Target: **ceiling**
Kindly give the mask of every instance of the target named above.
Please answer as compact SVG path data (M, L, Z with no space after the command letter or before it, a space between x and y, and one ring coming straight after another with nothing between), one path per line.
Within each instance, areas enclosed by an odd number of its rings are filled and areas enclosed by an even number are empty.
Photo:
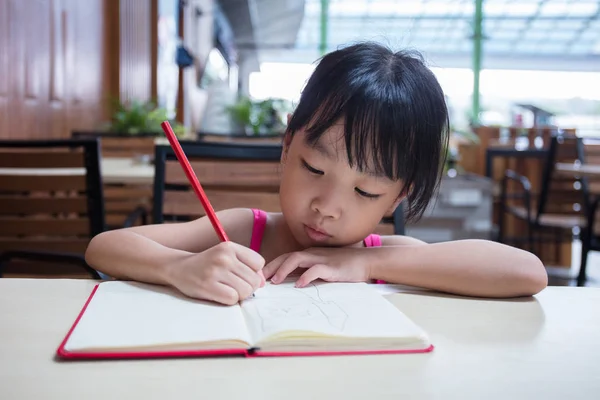
M483 0L484 17L483 22L483 68L600 71L600 0ZM358 40L376 40L397 48L409 48L421 51L431 65L443 67L472 67L472 61L474 0L329 0L329 20L327 34L327 51ZM247 0L255 14L253 22L255 36L238 39L240 47L256 49L260 61L297 62L310 63L319 58L321 0ZM225 3L245 3L240 0L221 0Z

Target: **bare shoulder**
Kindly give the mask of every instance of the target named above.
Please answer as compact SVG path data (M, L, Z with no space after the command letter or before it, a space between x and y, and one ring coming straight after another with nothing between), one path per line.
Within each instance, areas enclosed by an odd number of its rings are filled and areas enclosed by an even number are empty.
M216 213L218 218L231 241L238 243L247 247L250 245L251 237L254 221L254 214L252 210L248 208L234 208L220 211Z
M409 236L395 235L391 235L387 236L381 236L382 246L389 246L412 245L423 245L427 244L427 243L419 239L414 238Z

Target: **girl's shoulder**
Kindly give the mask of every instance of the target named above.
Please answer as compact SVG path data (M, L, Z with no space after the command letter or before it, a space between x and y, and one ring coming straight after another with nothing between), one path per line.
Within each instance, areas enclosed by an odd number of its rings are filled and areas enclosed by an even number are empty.
M217 211L216 214L218 219L230 240L236 243L249 247L254 226L255 216L253 209L247 208L233 208Z
M411 245L422 245L427 243L419 239L414 238L409 236L397 235L388 235L384 236L381 236L381 246L390 246Z

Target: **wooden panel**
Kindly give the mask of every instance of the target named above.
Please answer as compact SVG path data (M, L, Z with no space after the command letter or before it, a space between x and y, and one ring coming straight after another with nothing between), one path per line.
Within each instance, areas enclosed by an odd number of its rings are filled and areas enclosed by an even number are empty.
M148 137L139 138L133 137L122 137L118 138L108 137L101 137L101 142L102 156L107 158L114 157L134 157L142 155L147 155L154 156L154 137Z
M148 186L111 186L105 185L104 190L104 194L105 198L116 199L144 198L152 198L152 187Z
M255 162L245 161L208 161L191 161L192 166L200 182L204 188L212 186L221 187L234 186L270 188L275 190L279 187L280 177L280 163L259 161ZM165 182L175 184L188 184L187 177L177 161L168 161L166 165Z
M109 227L122 227L129 213L133 212L137 207L141 206L145 208L148 212L147 218L150 219L152 204L152 186L120 186L104 185L105 211L105 216L106 222Z
M32 198L20 196L0 196L0 215L29 214L71 213L87 213L87 201L84 197L74 198Z
M73 130L89 130L96 129L108 119L109 99L116 96L117 91L112 91L109 84L108 72L104 70L112 54L118 51L118 47L114 48L104 41L104 32L113 30L116 24L105 15L105 6L115 2L103 0L93 0L85 1L69 0L64 3L66 14L65 54L66 62L66 101L67 107L66 134L68 138Z
M126 215L120 214L110 214L106 213L105 219L107 226L112 227L122 227L126 219Z
M0 6L0 138L14 139L68 137L71 129L94 129L105 119L104 112L108 90L102 84L102 61L106 54L103 48L103 33L104 21L103 6L106 0L90 0L85 2L70 0L36 1L28 0L1 0Z
M64 236L89 235L89 223L88 219L79 218L65 219L43 219L0 217L0 236L12 236L21 235L36 236L40 235L55 236Z
M147 205L134 200L129 201L105 201L105 209L106 213L130 213L139 206Z
M0 150L0 168L75 168L84 166L83 152L66 151L58 152L49 152L46 150L35 150L29 149L25 151Z
M276 193L247 192L225 191L213 191L207 190L206 194L215 210L221 210L240 207L249 208L256 208L272 212L280 212L279 197ZM205 214L201 204L196 196L194 192L184 192L166 191L164 201L163 214L170 215L180 215L201 216Z
M151 47L151 19L152 11L151 2L147 0L120 1L120 92L122 101L137 100L141 101L150 100L152 88L151 83L152 54Z
M76 239L64 238L66 239L55 238L33 239L23 239L1 238L0 236L0 251L13 250L34 250L43 251L68 252L84 254L90 239Z
M214 134L202 134L199 139L204 142L231 143L256 144L281 144L283 140L283 136L269 136L265 137L257 136L252 136L246 137L226 135Z
M75 190L82 191L86 189L86 180L85 176L76 176L70 175L66 176L46 175L0 175L0 191L48 191Z
M2 0L0 3L0 138L4 137L8 137L9 105L9 85L8 87L9 78L8 74L9 68L9 51L12 47L10 43L9 29L12 24L9 19L10 10L9 12L10 2L6 0Z

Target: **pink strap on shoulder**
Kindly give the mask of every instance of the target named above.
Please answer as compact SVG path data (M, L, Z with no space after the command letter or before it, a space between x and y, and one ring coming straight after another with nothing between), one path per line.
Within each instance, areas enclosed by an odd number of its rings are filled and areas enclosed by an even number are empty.
M257 209L252 209L254 215L254 219L251 240L250 244L250 248L256 252L260 252L261 245L266 224L267 215L264 211Z
M371 234L365 238L364 241L365 247L381 247L382 243L381 238L381 236L376 234Z

